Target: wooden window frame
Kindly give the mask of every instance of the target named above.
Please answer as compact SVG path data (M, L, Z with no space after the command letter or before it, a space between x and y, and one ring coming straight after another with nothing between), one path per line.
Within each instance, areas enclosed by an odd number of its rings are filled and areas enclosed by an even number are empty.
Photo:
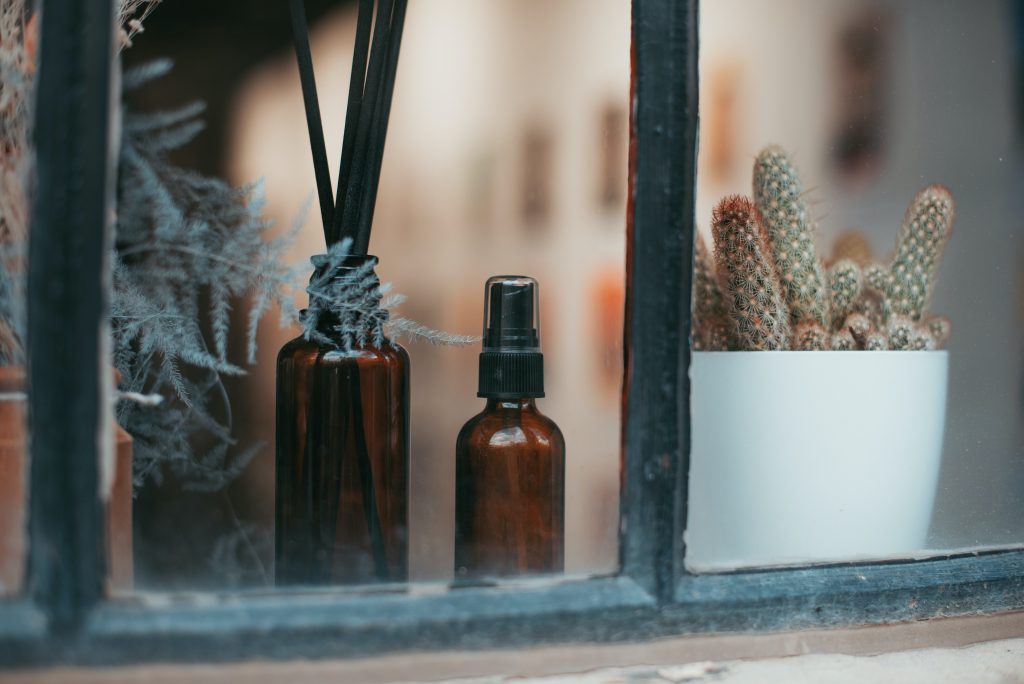
M235 661L250 658L326 658L413 650L512 647L553 643L635 641L667 635L847 626L1013 610L1024 607L1024 552L1014 550L933 559L692 575L683 566L689 439L689 331L698 118L698 0L633 0L630 177L620 540L620 570L615 576L542 580L430 592L416 587L244 594L187 598L105 600L103 529L97 466L104 424L106 348L102 338L108 306L110 228L116 81L112 0L48 0L44 17L35 132L38 177L31 234L29 286L31 505L27 595L0 607L0 662L6 665L97 664L161 661Z

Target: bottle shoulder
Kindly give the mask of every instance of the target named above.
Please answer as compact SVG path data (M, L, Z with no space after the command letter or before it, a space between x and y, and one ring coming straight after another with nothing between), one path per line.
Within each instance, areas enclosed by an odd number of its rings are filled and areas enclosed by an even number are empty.
M342 347L328 344L315 340L308 339L302 334L282 345L278 355L279 361L289 358L301 358L320 355L325 363L330 363L335 360L353 359L362 360L378 360L407 366L410 361L409 352L397 342L389 341L380 346L369 344L358 344L347 350Z
M538 411L484 410L468 420L461 429L457 440L460 448L470 444L477 446L499 446L528 444L538 447L546 447L560 452L564 450L564 438L560 429L553 420Z

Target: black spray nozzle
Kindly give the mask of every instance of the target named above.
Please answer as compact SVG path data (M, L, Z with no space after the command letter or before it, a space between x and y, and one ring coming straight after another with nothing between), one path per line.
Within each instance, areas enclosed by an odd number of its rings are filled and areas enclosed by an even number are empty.
M540 351L539 326L538 290L536 280L523 276L494 276L487 281L486 306L484 326L483 347L485 351Z
M483 347L480 355L478 396L493 399L514 399L544 397L543 356L540 349L540 337L538 285L534 279L523 276L494 276L486 282Z

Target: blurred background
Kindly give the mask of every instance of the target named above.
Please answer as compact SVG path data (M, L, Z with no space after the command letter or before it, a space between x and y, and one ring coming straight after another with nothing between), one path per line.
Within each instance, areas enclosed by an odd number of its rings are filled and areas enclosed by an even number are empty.
M566 572L609 572L616 567L617 548L627 168L630 0L487 0L410 2L370 251L380 257L379 275L408 297L398 312L428 326L478 336L482 329L484 282L489 275L520 272L540 280L547 397L539 407L559 424L566 438ZM314 177L285 3L201 3L194 0L164 0L125 55L128 65L165 55L176 59L176 68L160 88L146 90L131 103L141 110L205 99L209 127L178 161L241 184L264 178L268 216L286 231L315 192ZM141 587L160 588L263 584L270 570L274 487L274 362L278 349L297 332L277 328L271 312L260 335L260 356L249 376L229 385L240 448L260 440L266 445L234 485L215 495L187 493L170 478L159 486L147 485L136 497L136 579ZM412 343L412 467L410 575L413 580L446 580L451 576L454 514L454 442L460 426L484 406L476 396L478 346L456 349ZM309 0L307 6L328 150L340 150L357 3ZM291 255L297 263L325 250L319 216L310 211Z
M928 546L937 549L968 548L1024 542L1024 269L1024 3L1019 0L831 0L717 0L701 4L701 119L697 220L709 240L712 206L726 193L750 194L753 158L767 144L780 144L795 157L819 228L818 247L827 252L838 233L857 227L867 233L876 256L891 252L905 210L916 191L933 182L947 184L955 198L958 216L940 269L931 311L952 318L950 379L944 454Z

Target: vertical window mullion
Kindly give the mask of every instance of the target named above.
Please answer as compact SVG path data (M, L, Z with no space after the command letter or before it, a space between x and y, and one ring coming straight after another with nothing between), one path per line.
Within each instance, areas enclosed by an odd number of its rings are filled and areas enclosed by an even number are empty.
M57 634L75 630L90 607L102 598L104 570L102 507L99 482L99 457L109 423L104 388L110 365L105 324L107 301L105 270L110 244L109 230L114 176L112 125L114 0L46 0L42 15L34 127L36 174L29 244L28 311L29 424L31 439L29 590Z
M697 0L633 0L633 58L629 224L626 328L625 447L628 456L624 468L620 551L623 571L663 601L670 598L682 562L681 513L684 509L689 427L688 387L690 292L695 196L697 126Z

